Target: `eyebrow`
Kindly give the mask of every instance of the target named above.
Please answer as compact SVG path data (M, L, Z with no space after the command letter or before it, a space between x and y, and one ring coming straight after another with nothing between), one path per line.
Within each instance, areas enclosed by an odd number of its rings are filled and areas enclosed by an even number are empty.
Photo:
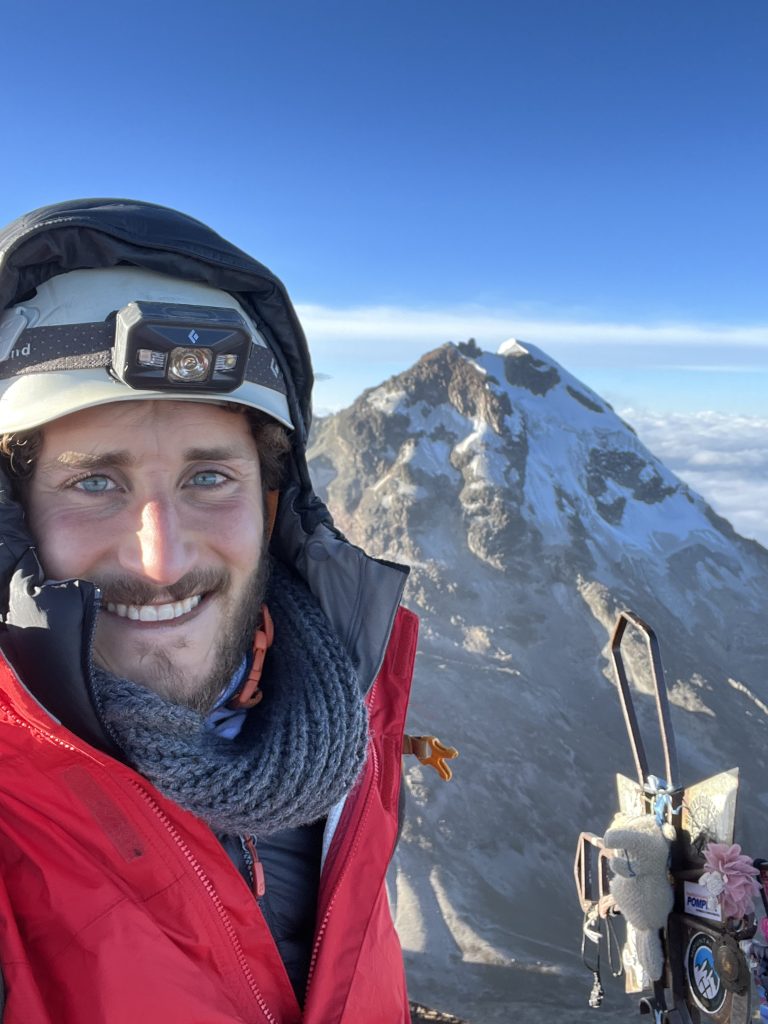
M85 470L104 468L125 468L136 464L136 457L128 451L119 450L94 454L71 451L64 451L53 460L52 465ZM222 462L249 458L249 454L239 447L220 446L218 447L192 447L183 452L183 460L187 462Z
M243 449L237 446L232 447L222 446L209 448L199 447L187 449L183 454L184 460L189 462L204 461L229 461L235 459L250 459L250 454Z
M72 451L64 451L53 460L51 466L63 466L68 468L87 469L117 467L125 467L131 465L135 460L128 452L122 451L108 452L97 454L89 454Z

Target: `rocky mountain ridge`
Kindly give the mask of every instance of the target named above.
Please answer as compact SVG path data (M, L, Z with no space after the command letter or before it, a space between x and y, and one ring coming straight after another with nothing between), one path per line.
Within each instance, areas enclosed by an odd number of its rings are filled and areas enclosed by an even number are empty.
M581 983L578 912L571 875L575 837L582 828L602 833L615 809L613 772L633 769L607 655L607 643L618 610L631 609L654 625L661 641L683 778L687 784L739 763L743 777L739 839L756 857L768 849L760 775L766 766L762 743L768 719L766 613L768 609L768 551L740 536L652 455L606 402L535 347L511 340L496 353L484 353L472 343L442 346L318 426L309 454L312 475L342 531L370 552L413 565L405 601L421 615L423 630L408 731L434 733L461 749L455 781L445 786L418 765L407 770L411 807L392 879L414 997L477 1022L508 1019L508 1003L516 1000L518 1020L541 999L569 1002L573 985ZM649 727L655 715L640 642L634 641L634 676L642 723Z

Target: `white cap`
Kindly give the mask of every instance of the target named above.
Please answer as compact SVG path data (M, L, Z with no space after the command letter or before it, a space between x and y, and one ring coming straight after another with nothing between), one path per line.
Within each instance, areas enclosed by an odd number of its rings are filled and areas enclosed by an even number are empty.
M35 369L11 375L13 364L28 366L31 347L38 328L100 323L132 301L161 302L232 309L241 314L251 332L253 345L270 352L249 315L231 294L207 285L133 267L76 270L52 278L40 285L33 297L0 314L0 434L36 428L62 416L92 407L113 402L148 399L221 403L230 402L263 411L287 427L292 428L283 375L273 357L269 362L271 374L265 384L247 380L230 392L205 391L179 394L171 390L137 390L115 378L106 367ZM67 351L58 352L58 364L66 359Z

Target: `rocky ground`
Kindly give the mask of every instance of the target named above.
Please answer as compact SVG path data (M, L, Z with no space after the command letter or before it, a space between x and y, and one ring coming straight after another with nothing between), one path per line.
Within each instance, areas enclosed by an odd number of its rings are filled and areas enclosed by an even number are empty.
M453 1015L430 1009L417 1003L411 1002L410 1007L412 1019L412 1024L468 1024L468 1022L461 1020Z

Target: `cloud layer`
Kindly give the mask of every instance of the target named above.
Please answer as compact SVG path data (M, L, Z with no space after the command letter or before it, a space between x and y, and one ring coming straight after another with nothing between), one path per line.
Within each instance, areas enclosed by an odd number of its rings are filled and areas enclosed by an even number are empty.
M674 322L642 323L538 317L512 310L492 310L479 306L463 306L448 310L432 310L390 306L335 308L309 304L298 304L297 309L307 331L315 338L358 339L399 337L405 339L458 340L473 336L482 344L483 338L504 340L512 334L533 338L545 336L560 343L577 342L603 343L630 342L646 345L681 344L691 346L714 346L733 345L768 348L768 324L709 324Z
M757 540L768 548L768 419L708 412L664 415L629 408L621 410L620 415L634 426L643 442L672 470L707 500L718 513L728 519L740 534Z

